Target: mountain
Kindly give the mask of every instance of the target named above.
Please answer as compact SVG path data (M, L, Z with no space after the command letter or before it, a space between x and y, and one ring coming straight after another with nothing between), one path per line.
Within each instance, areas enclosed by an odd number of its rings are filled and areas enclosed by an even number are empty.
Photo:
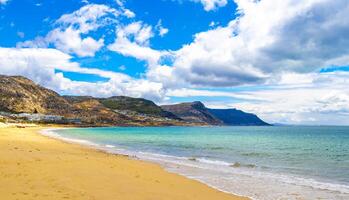
M212 125L219 125L223 124L223 122L215 116L210 113L203 103L196 101L195 102L183 103L172 105L165 105L161 106L163 109L174 114L179 117L185 121L196 123L200 123Z
M106 107L115 110L123 110L132 111L134 112L146 114L151 116L155 116L169 118L175 119L179 120L180 118L170 112L168 112L164 110L159 106L158 106L153 102L149 100L141 98L135 98L124 96L113 96L115 97L105 98L100 98L99 101Z
M250 113L246 113L240 110L234 109L214 109L206 108L204 104L200 102L196 101L197 102L183 103L172 105L166 105L160 106L165 110L171 112L186 121L198 123L205 123L211 125L220 125L241 126L265 126L270 125L259 118L255 115Z
M254 114L244 112L240 110L234 109L208 109L211 114L223 122L224 125L239 126L267 126L270 125L259 118L259 117Z
M71 110L72 106L62 97L55 92L35 84L35 83L28 79L24 77L18 76L6 76L0 75L0 110L3 111L18 113L31 113L54 114L59 114L63 113L67 110Z
M153 126L176 125L188 125L172 113L169 113L149 100L126 97L96 98L85 96L61 96L57 93L53 91L35 84L34 82L24 77L18 76L8 76L0 75L0 115L6 115L6 118L14 118L18 120L43 121L71 123L71 122L89 126Z
M38 85L32 81L24 77L18 76L8 76L0 75L0 120L16 120L53 123L60 123L77 124L83 126L143 126L194 125L269 125L253 114L234 109L212 109L206 108L204 104L200 102L180 103L181 104L158 106L152 101L141 98L135 98L123 96L116 96L108 98L96 98L89 96L61 96L57 93L51 90Z

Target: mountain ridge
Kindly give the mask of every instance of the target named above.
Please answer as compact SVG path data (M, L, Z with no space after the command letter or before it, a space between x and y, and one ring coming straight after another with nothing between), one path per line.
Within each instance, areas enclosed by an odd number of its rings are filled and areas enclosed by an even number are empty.
M163 109L173 113L179 117L192 122L196 122L207 123L213 125L218 125L239 126L271 126L262 120L256 115L251 113L247 113L240 110L234 108L230 109L215 109L207 108L202 102L196 101L194 102L181 103L172 105L163 105L161 106Z
M79 125L94 126L153 126L176 125L184 125L188 123L180 121L177 117L170 118L154 114L155 115L148 115L144 113L140 113L118 112L104 105L103 106L102 98L97 98L86 96L61 96L52 90L43 87L24 77L18 76L8 76L0 75L0 111L5 112L8 118L22 119L22 115L17 115L15 114L27 113L26 117L28 121L42 117L45 121L48 117L52 122L78 122ZM162 109L154 104L152 105L154 109Z
M193 101L195 102L189 102L170 105L162 105L161 107L165 110L174 114L186 121L196 123L207 123L211 125L218 125L222 124L222 122L210 113L203 103L198 101Z
M198 101L169 105L158 106L152 101L142 98L136 98L124 96L114 96L106 98L97 98L90 96L62 96L54 91L38 85L29 79L21 76L10 76L0 75L0 116L4 115L8 118L18 120L36 121L41 120L56 123L72 123L84 126L182 126L205 125L269 125L261 120L256 115L233 109L211 109L206 107L203 103Z

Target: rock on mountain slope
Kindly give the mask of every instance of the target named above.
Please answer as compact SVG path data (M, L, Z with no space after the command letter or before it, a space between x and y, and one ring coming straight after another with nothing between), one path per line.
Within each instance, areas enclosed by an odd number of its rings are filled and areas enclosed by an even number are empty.
M162 107L163 109L173 113L184 120L187 121L199 123L205 123L211 125L220 125L249 126L259 126L270 125L263 121L254 114L246 113L242 111L235 109L211 109L207 108L200 102L192 102L190 103L183 103L172 105L163 105Z
M35 83L28 79L24 77L18 76L6 76L0 75L0 110L5 111L17 113L31 113L54 114L62 114L67 110L71 110L72 106L63 98L59 96L56 92L52 91L35 84Z
M101 125L125 125L130 123L134 121L134 120L124 115L114 112L111 110L105 107L97 100L91 97L89 98L74 99L74 100L65 97L66 100L73 106L73 110L69 112L68 112L63 116L67 116L67 117L80 119L83 123L90 124Z
M223 122L210 113L208 109L200 102L196 101L196 102L183 103L172 105L165 105L161 106L163 109L176 115L185 121L196 123L202 123L212 125L219 125L223 124Z

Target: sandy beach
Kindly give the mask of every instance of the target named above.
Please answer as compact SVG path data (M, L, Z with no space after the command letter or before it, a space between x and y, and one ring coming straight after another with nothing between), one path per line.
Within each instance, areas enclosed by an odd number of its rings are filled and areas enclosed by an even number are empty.
M84 199L109 200L113 199L128 200L191 200L195 199L202 200L241 200L246 198L235 196L218 191L196 181L174 174L167 172L158 165L132 159L125 156L108 154L100 151L74 144L70 144L43 136L37 133L41 130L48 127L29 127L23 128L2 126L0 129L0 200L49 199Z

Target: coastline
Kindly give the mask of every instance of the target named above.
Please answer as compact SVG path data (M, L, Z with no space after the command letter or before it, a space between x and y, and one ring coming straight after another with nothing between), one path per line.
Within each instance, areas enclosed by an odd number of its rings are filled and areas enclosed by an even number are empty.
M150 143L148 137L143 138L142 134L134 136L130 135L132 141L137 138L137 143L141 145L136 147L128 146L122 146L125 141L123 137L117 138L109 137L105 138L109 134L104 134L102 130L97 131L98 135L93 135L95 131L74 129L68 130L57 131L53 130L48 132L50 136L69 143L76 143L113 154L130 156L129 158L157 164L163 168L167 172L174 173L199 182L226 193L234 195L247 197L251 199L277 199L281 198L288 199L311 199L315 198L332 199L347 199L348 191L348 186L329 181L321 181L304 176L253 169L259 166L253 165L251 169L248 162L238 162L238 166L232 168L232 164L229 160L211 159L206 159L200 155L182 154L168 154L160 149L156 149L158 146L154 143L156 151L151 151L149 146L144 149L141 142ZM150 135L155 134L155 137L162 135L166 139L168 134L163 134L163 128L151 128ZM165 129L166 133L171 134L170 130ZM136 130L130 128L131 133ZM182 132L176 128L176 132ZM120 130L122 134L126 130ZM86 132L86 136L80 135ZM120 129L115 127L114 131ZM178 138L173 138L175 142ZM165 151L169 150L167 147Z
M228 194L214 189L204 184L167 171L156 164L130 158L126 156L112 154L93 148L78 144L71 144L66 141L57 140L40 134L39 131L50 128L61 128L59 127L40 126L23 128L13 127L6 127L0 128L0 173L1 177L0 182L0 195L1 199L47 199L48 195L51 199L61 199L65 198L74 199L109 199L113 198L124 199L137 199L141 200L146 199L200 199L204 200L213 199L242 200L247 198Z

